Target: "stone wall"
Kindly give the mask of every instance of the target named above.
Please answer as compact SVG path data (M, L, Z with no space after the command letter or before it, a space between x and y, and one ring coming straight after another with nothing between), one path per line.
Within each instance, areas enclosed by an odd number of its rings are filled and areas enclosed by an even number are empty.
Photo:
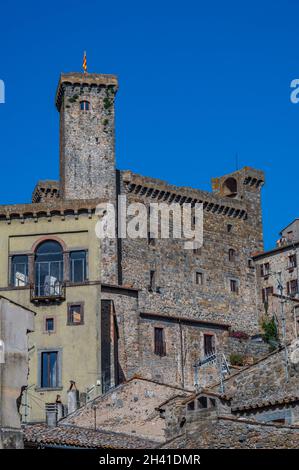
M111 75L70 73L61 75L56 97L56 104L60 114L60 178L61 196L67 199L82 199L100 197L115 201L115 186L114 111L114 99L117 88L117 78ZM81 102L88 102L88 109L81 110Z
M188 396L187 392L181 389L165 385L142 379L135 378L123 384L106 394L92 401L85 406L61 421L60 422L61 426L73 425L85 428L94 428L96 421L96 427L102 430L116 431L136 435L140 437L147 438L157 441L163 441L165 437L164 429L165 425L165 421L160 418L160 413L156 408L164 401L176 395Z
M286 285L292 281L297 282L297 293L299 288L299 251L298 244L290 244L258 255L254 258L257 272L257 294L260 318L270 319L274 316L278 326L279 337L282 339L283 335L283 329L282 318L285 317L286 321L286 336L288 341L290 341L299 335L299 302L298 293L290 296ZM274 295L269 294L265 303L261 292L272 289ZM289 257L295 254L297 261L297 265L291 268ZM261 274L261 266L267 263L269 264L269 271L264 270L264 275ZM281 292L278 287L280 280L283 288L283 302L281 302ZM277 274L281 272L281 277Z
M295 367L289 362L287 369L288 373L288 381L286 376L285 357L285 351L282 349L277 352L273 352L253 365L244 368L239 372L231 376L224 381L225 393L233 394L232 403L232 407L242 406L244 404L262 402L266 400L277 400L282 399L286 396L292 395L296 396L298 392L298 385L299 373L298 366ZM212 388L216 391L220 390L218 384Z
M180 448L197 449L219 449L228 448L249 449L268 448L285 449L298 448L299 444L299 426L287 426L275 424L263 424L248 420L238 420L234 418L226 417L219 417L215 416L209 416L209 419L197 419L186 424L187 428L181 435L165 444L162 448L172 448L176 449Z
M172 239L157 239L153 246L145 239L122 239L122 270L124 283L133 285L143 290L139 306L146 312L157 312L172 315L182 316L231 324L234 328L243 330L251 334L259 332L257 308L255 301L255 270L248 265L252 252L263 247L260 219L260 186L246 186L244 182L251 172L242 170L233 174L238 179L241 190L236 199L226 198L219 194L172 186L160 181L143 177L127 172L122 172L122 192L126 194L129 202L143 202L148 208L151 202L164 202L169 204L173 201L204 201L204 243L202 248L196 251L183 249L184 240ZM149 293L150 271L155 271L155 286L159 288ZM239 284L239 293L230 292L230 279L236 280ZM203 285L196 285L194 274L198 271L203 273ZM235 259L229 261L229 249L235 249Z
M205 386L215 381L218 376L218 372L214 365L198 372L198 376L196 380L195 366L199 361L205 359L204 342L204 334L213 336L216 350L221 349L223 345L227 340L228 333L225 326L210 323L186 321L182 318L167 317L141 314L140 318L139 327L140 367L140 372L144 377L161 382L188 388L193 390L197 379L200 386ZM163 328L166 353L163 357L154 353L154 328Z
M224 343L224 352L229 360L231 354L237 354L241 355L243 359L248 361L249 364L251 360L253 361L262 357L269 353L269 344L261 340L257 341L250 338L246 339L239 339L230 335L229 335L226 343Z

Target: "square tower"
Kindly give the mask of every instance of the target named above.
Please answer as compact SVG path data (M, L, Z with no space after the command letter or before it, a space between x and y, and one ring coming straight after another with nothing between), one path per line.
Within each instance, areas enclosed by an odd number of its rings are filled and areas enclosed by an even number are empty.
M61 74L56 95L56 106L60 114L60 188L61 196L65 199L91 199L96 198L115 201L115 134L114 101L118 86L117 76L111 75L80 73Z

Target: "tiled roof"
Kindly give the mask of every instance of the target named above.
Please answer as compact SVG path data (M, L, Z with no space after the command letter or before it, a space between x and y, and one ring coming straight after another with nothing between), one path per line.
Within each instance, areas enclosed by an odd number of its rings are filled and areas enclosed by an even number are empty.
M299 401L299 397L297 396L286 396L286 397L275 399L276 398L272 398L265 400L261 400L257 402L248 403L231 408L233 412L240 411L252 410L265 407L274 406L285 404L292 403L296 401Z
M23 427L25 444L30 443L35 445L48 446L46 445L57 446L67 446L87 448L103 448L144 449L157 447L158 443L156 442L140 438L136 436L100 430L94 430L73 426L63 426L50 427L45 424L28 424Z

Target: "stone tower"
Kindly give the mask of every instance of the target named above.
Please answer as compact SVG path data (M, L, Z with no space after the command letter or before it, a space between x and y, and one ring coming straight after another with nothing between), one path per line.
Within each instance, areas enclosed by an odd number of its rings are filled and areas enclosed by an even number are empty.
M91 199L96 198L115 201L115 135L114 100L118 86L117 77L112 75L81 73L68 73L61 75L56 94L56 105L60 115L60 188L61 196L65 199Z

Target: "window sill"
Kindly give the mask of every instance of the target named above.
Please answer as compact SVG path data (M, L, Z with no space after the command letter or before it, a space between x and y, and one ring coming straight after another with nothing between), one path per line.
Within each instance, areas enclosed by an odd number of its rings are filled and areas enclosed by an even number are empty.
M63 387L62 386L58 386L56 387L51 388L47 387L43 388L44 387L35 387L35 391L40 392L55 391L59 391L63 390Z
M24 286L15 286L9 285L6 287L2 287L1 286L0 291L15 290L28 290L30 287L29 283L28 285Z

